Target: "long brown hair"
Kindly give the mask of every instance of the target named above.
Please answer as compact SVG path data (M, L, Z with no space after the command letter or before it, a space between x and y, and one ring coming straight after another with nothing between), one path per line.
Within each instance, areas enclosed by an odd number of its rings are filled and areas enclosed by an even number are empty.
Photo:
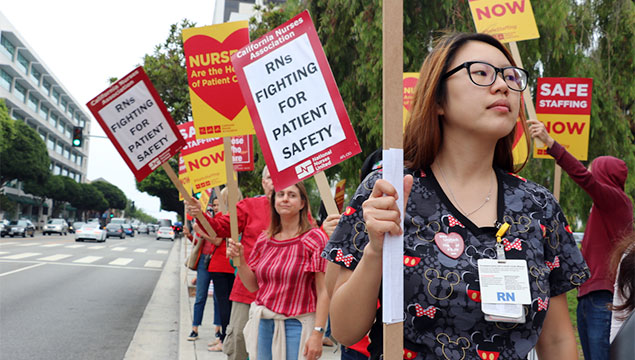
M635 272L632 270L635 269L635 232L632 232L618 243L611 255L610 262L612 271L610 275L616 275L617 291L626 301L622 304L617 306L613 304L608 307L613 311L626 312L621 316L617 314L617 319L625 320L632 311L635 310ZM619 265L619 273L617 271Z
M300 210L299 219L299 235L303 234L314 227L309 219L310 205L307 192L303 182L300 182L295 184L300 194L302 200L304 200L304 207ZM271 221L267 233L268 237L272 237L282 231L281 219L280 216L275 208L276 191L272 191L270 202L271 216Z
M449 66L458 50L470 41L480 41L493 46L501 51L514 67L516 65L510 52L497 40L490 35L478 33L451 33L443 36L437 40L435 46L422 65L415 90L410 118L404 132L404 162L407 167L417 169L424 169L432 164L441 147L443 131L441 118L437 113L437 107L445 102L446 95L446 87L442 77L448 70ZM518 172L523 168L527 160L514 169L512 150L517 130L515 126L512 132L498 141L495 148L494 159L494 165L510 172ZM528 134L525 114L521 106L519 113L520 120L526 134ZM526 145L528 154L530 145L528 136L526 136Z

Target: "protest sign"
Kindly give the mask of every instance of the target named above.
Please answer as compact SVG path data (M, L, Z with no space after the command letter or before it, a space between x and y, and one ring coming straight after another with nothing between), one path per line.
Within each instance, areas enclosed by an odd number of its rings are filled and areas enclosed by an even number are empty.
M179 180L185 188L191 191L191 188L189 178L186 170L185 163L183 159L182 155L179 155L179 167L178 176ZM183 196L179 191L179 201L183 201L184 200Z
M253 139L251 135L242 135L244 136L231 137L231 144L233 167L234 171L254 171Z
M411 108L414 95L415 88L419 77L419 73L411 72L404 72L403 75L403 124L404 130L410 115Z
M196 130L197 139L253 134L254 130L238 84L234 69L231 63L230 56L249 42L248 21L239 21L196 28L183 29L183 47L185 55L192 112Z
M248 107L265 160L268 165L275 188L279 190L326 169L360 152L360 148L318 37L308 12L305 11L234 53L232 59L244 99Z
M176 154L185 144L178 131L176 126L163 102L144 71L142 67L138 67L87 103L89 109L103 129L106 134L134 174L137 181L141 181L159 166Z
M531 5L529 0L470 0L469 4L477 32L485 33L491 35L500 41L506 43L539 38L539 33L536 24Z
M588 149L592 93L592 78L539 78L537 84L536 107L537 118L544 124L551 137L566 148L573 156L582 161L588 159ZM546 147L534 147L534 158L551 158L546 151Z

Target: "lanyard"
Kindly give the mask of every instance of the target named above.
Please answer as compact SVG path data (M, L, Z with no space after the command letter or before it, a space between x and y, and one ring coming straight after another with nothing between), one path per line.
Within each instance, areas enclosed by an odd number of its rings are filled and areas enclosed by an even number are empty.
M502 223L497 222L498 231L496 233L496 241L497 241L496 245L497 259L500 260L505 260L505 256L504 247L502 243L502 238L508 230L510 226L511 225L506 222L501 224Z

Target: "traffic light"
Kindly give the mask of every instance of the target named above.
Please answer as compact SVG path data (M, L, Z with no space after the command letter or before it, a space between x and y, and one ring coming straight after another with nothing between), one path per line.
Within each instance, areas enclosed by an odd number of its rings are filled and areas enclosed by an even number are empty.
M114 214L112 213L110 213L109 217L112 218L114 217Z
M202 195L202 192L198 192L194 194L194 196L196 199L200 199Z
M76 126L73 129L72 147L81 147L83 142L83 127Z

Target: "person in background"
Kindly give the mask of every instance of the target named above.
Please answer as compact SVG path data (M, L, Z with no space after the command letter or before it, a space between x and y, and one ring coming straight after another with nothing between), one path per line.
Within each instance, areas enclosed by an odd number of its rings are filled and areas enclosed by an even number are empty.
M244 250L245 257L249 258L252 249L257 239L262 232L266 230L270 222L269 198L273 190L273 184L268 170L265 166L262 172L261 182L265 195L244 199L236 204L238 224L238 230L242 235L240 240ZM245 345L243 330L248 319L250 304L255 300L256 294L246 289L238 275L235 280L230 296L232 303L230 318L222 351L228 356L228 360L246 360L248 356ZM214 218L203 213L218 237L225 238L231 238L231 232L229 214L223 214ZM188 201L187 209L189 213L194 216L201 213L200 207L196 206L197 200L193 198Z
M309 214L310 204L304 184L301 182L273 193L271 200L271 222L268 230L259 237L248 260L245 255L244 248L241 243L230 241L228 247L228 255L232 257L240 257L240 264L237 268L239 275L247 289L256 293L256 299L250 311L249 321L244 330L250 359L257 360L285 359L290 360L301 359L316 360L321 356L323 336L328 314L329 300L324 281L326 262L320 255L327 241L325 232L313 227Z
M590 279L578 287L578 297L577 318L580 341L586 360L594 360L609 359L609 347L611 312L609 307L613 299L614 278L610 268L609 259L620 239L632 231L633 225L633 205L624 190L629 168L623 160L610 156L601 156L594 159L588 169L549 135L544 125L539 120L528 120L530 136L540 140L548 147L547 152L578 186L588 193L593 202L582 241L582 254L591 271Z
M214 245L216 244L206 240L200 235L202 234L194 219L193 233L189 239L195 243L199 241L203 241L201 253L197 267L195 304L194 302L192 330L187 339L189 341L196 341L199 337L199 326L201 325L206 303L207 302L208 292L211 280L211 274L208 268L210 263L211 258L214 251Z
M403 235L404 257L404 359L524 359L535 346L540 359L577 359L575 335L569 318L566 293L587 279L589 271L568 229L568 223L557 202L548 190L515 174L523 166L514 166L512 152L518 117L522 127L526 126L521 107L521 94L528 82L528 72L518 67L506 47L493 37L485 34L454 33L445 35L438 40L422 65L413 100L411 116L404 132L404 160L403 195L398 196L395 188L382 178L381 171L372 172L360 185L325 249L324 256L341 267L331 302L330 313L334 337L344 345L353 345L370 331L370 359L383 357L382 310L377 308L382 284L383 241L385 234ZM522 282L530 304L516 304L510 312L492 309L489 316L482 311L481 295L496 295L491 288L484 287L477 279L486 268L482 259L504 259L525 265L509 270L528 279ZM405 205L403 228L397 200ZM512 262L496 265L509 267Z
M231 306L230 295L235 278L234 269L230 264L226 254L226 240L221 238L220 241L214 241L217 245L214 246L213 253L208 269L210 271L213 284L214 314L214 325L218 324L221 328L216 330L218 334L218 342L214 341L210 342L208 349L210 351L222 351L228 325L230 320ZM223 201L227 209L227 191L225 187L220 194L220 199L217 197L212 200L212 208L214 216L221 216L220 207L220 202ZM207 236L204 232L197 228L197 231L201 233L203 237ZM242 194L239 194L239 200L242 200Z

